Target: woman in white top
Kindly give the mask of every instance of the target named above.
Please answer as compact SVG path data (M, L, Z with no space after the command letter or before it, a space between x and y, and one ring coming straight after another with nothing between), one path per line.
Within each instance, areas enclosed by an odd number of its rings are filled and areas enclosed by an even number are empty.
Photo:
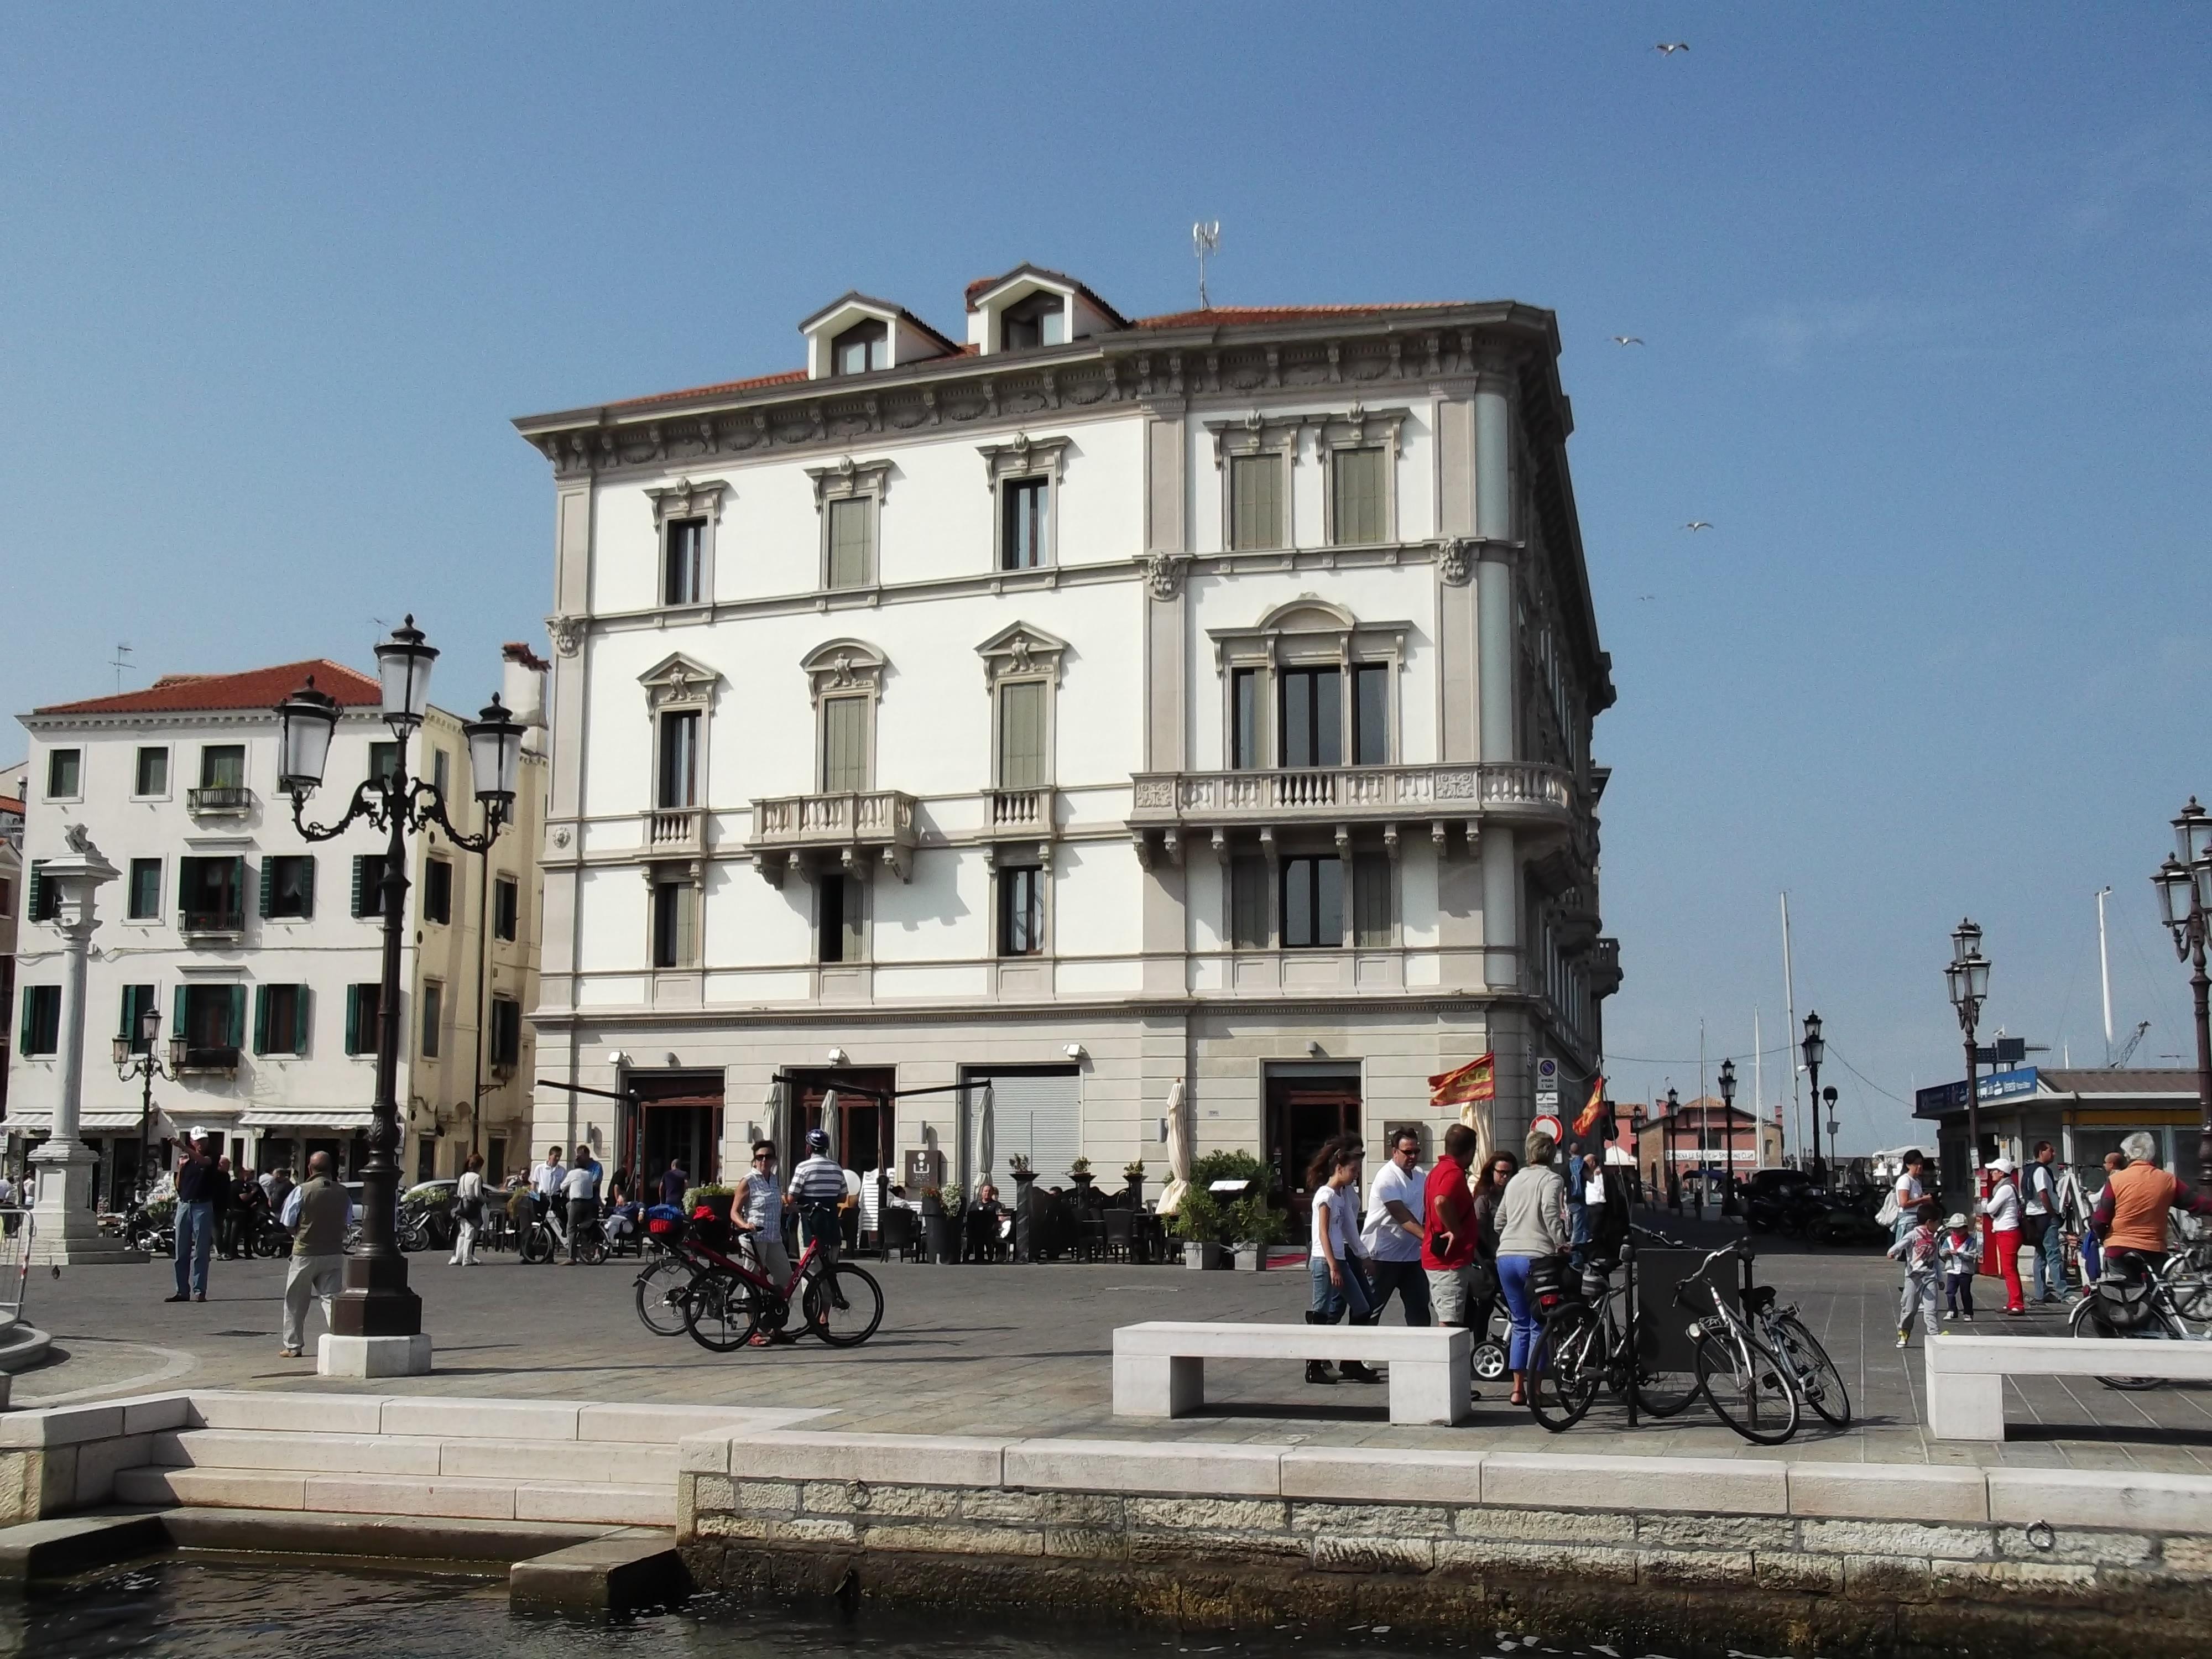
M2022 1228L2022 1204L2013 1161L2002 1155L1993 1160L1989 1167L1996 1178L1980 1209L1990 1219L1990 1252L2006 1286L2008 1316L2018 1316L2024 1313L2024 1292L2017 1265Z
M1917 1150L1906 1153L1901 1170L1893 1187L1893 1199L1896 1214L1893 1223L1893 1242L1901 1241L1917 1226L1918 1206L1926 1195L1923 1176L1925 1165L1923 1155Z
M1314 1325L1333 1325L1349 1310L1352 1324L1374 1323L1372 1301L1358 1249L1361 1224L1357 1183L1364 1153L1358 1140L1341 1136L1324 1145L1307 1174L1311 1199L1312 1240L1310 1261L1313 1295L1306 1322ZM1381 1376L1358 1362L1347 1359L1338 1368L1345 1379L1365 1382L1381 1382ZM1332 1383L1337 1380L1324 1360L1308 1359L1305 1377L1309 1382Z
M456 1229L454 1249L447 1265L477 1265L473 1246L483 1220L483 1188L482 1154L471 1153L455 1188L454 1212Z

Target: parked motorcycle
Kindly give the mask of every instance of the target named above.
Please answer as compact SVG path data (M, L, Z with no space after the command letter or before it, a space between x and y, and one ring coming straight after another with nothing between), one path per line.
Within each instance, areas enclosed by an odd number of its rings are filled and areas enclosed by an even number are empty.
M157 1206L134 1205L129 1212L125 1224L125 1237L132 1248L150 1255L171 1257L174 1255L173 1203L167 1200Z

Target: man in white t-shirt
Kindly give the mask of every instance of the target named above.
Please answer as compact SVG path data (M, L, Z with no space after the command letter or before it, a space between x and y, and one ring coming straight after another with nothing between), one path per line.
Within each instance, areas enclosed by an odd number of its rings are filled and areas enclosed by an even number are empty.
M1419 1132L1403 1127L1392 1134L1388 1157L1374 1177L1363 1229L1363 1241L1371 1262L1374 1318L1378 1321L1394 1290L1398 1294L1406 1325L1426 1327L1433 1322L1427 1277L1421 1261L1421 1216L1426 1171L1420 1167Z
M578 1146L575 1160L562 1177L561 1194L566 1202L569 1265L575 1265L580 1242L597 1214L599 1176L596 1163L591 1159L588 1146Z

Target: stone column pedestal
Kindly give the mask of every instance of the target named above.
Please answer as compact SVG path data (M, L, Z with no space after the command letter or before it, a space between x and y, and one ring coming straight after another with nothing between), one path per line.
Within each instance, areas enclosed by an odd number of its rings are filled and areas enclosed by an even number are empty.
M91 1200L96 1154L73 1139L66 1142L50 1140L34 1150L28 1159L37 1178L37 1200L30 1222L32 1235L29 1260L35 1266L144 1262L147 1257L119 1239L99 1232Z

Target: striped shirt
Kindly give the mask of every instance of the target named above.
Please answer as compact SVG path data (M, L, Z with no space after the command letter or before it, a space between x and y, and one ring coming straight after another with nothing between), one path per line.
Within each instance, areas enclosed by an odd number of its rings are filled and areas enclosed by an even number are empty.
M803 1160L795 1171L789 1188L796 1202L803 1205L812 1203L842 1204L847 1191L842 1168L832 1158L817 1153Z

